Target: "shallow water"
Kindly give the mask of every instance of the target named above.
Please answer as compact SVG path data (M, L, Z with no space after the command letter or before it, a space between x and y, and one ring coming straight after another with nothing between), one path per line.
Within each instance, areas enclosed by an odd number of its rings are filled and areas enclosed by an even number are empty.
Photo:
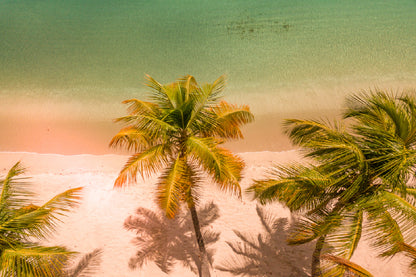
M39 118L72 121L107 121L123 112L120 102L127 98L144 96L144 75L149 74L164 83L186 74L192 74L201 82L212 81L222 74L229 76L226 97L228 101L250 104L255 114L262 118L272 114L283 117L287 114L305 113L339 109L346 95L359 90L377 87L397 90L416 86L416 0L353 0L335 1L331 0L205 1L176 0L168 1L107 0L37 1L28 0L12 1L0 0L0 83L1 107L0 118L4 121Z

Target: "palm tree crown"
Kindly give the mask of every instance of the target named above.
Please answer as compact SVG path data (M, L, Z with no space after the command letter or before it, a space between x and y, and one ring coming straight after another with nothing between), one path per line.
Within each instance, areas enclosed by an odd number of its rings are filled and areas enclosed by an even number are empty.
M229 190L240 196L240 188L238 182L240 180L243 163L241 159L220 146L225 140L242 138L240 126L252 121L253 117L247 106L236 106L220 100L222 91L225 83L224 77L219 78L211 84L199 86L193 76L186 76L169 85L162 85L147 75L148 85L152 90L149 98L153 102L148 102L135 99L124 101L128 106L129 115L116 119L126 125L112 140L110 145L115 147L120 146L135 152L130 158L120 173L115 183L116 187L135 181L138 172L143 176L148 176L156 172L161 172L158 182L158 199L161 207L168 217L173 217L178 209L180 201L194 201L198 195L192 193L199 184L202 171L208 173L222 189Z
M59 217L69 211L71 207L77 205L80 198L80 192L82 188L74 188L57 195L41 206L32 205L33 198L33 194L27 189L27 185L19 175L24 174L24 168L18 163L11 168L6 177L0 180L0 250L0 276L49 276L62 276L66 274L65 269L68 258L75 254L63 247L51 246L53 247L44 247L33 241L43 239L54 232L56 224L60 220Z
M158 203L168 218L173 218L178 211L182 202L186 203L191 213L197 240L201 256L201 265L200 276L210 276L209 262L199 224L195 204L198 199L197 189L201 186L203 174L207 174L221 189L230 191L240 196L241 192L239 184L244 163L241 159L220 145L227 140L243 138L240 126L252 121L253 117L248 106L241 106L233 105L221 100L221 94L225 84L224 76L219 78L211 84L198 85L194 77L188 75L169 85L162 85L147 75L148 85L151 89L150 102L133 99L123 102L129 105L129 114L116 120L127 125L110 141L110 146L117 147L122 147L135 152L126 163L115 182L116 188L135 181L138 172L144 177L157 172L161 173L157 182L157 193Z
M350 129L338 122L332 124L308 120L287 120L285 124L289 135L293 142L301 147L307 157L313 160L311 165L303 165L279 166L273 169L269 178L257 181L249 188L261 202L277 200L285 204L293 211L305 213L288 242L295 244L303 243L318 239L312 262L312 276L323 275L319 266L321 251L349 260L354 252L364 231L375 248L383 256L390 256L402 251L409 251L416 242L416 236L412 229L416 221L416 191L413 179L416 167L416 98L405 94L397 97L384 91L375 93L356 95L348 99L346 111L343 118L350 121ZM341 276L346 268L332 264L327 267L324 273L330 276Z

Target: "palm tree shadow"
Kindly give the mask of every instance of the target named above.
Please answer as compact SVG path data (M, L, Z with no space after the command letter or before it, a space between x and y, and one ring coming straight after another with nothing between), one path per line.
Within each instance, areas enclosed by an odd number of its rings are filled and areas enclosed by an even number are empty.
M287 218L278 218L258 205L256 210L262 224L264 231L254 236L250 234L246 234L236 230L233 230L239 240L227 243L234 253L234 255L226 261L216 267L218 270L229 272L237 276L281 276L287 277L291 276L295 277L310 276L309 271L312 256L313 246L309 244L296 246L288 246L286 239L291 230L292 226Z
M196 274L201 266L199 255L199 251L194 232L191 216L188 210L182 212L173 219L169 219L161 212L154 212L143 207L139 207L134 215L129 216L124 222L124 226L127 230L135 232L136 236L132 242L139 248L136 253L129 261L129 267L132 269L140 268L148 262L153 262L164 272L168 274L172 271L174 265L177 261L189 269ZM219 207L212 202L202 207L197 209L201 229L207 249L208 257L211 263L214 252L211 246L219 239L220 233L212 230L210 226L215 220L219 218Z

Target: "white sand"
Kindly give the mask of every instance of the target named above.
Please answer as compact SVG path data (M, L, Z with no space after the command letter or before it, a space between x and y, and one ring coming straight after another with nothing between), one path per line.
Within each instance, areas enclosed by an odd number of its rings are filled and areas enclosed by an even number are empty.
M137 185L121 190L112 190L113 182L128 156L108 155L97 156L89 155L81 155L67 156L51 154L0 152L0 172L3 176L15 162L21 160L28 169L27 175L32 177L33 189L38 195L39 200L44 201L67 189L82 186L84 187L82 204L62 220L55 237L50 239L49 243L64 245L83 254L99 247L103 249L101 267L95 276L167 276L154 263L150 262L140 269L132 270L128 267L129 259L137 252L137 247L131 241L135 236L134 232L124 229L123 224L128 215L134 215L137 208L142 207L157 212L157 207L154 201L154 188L155 177L149 179L144 182L140 179ZM233 242L241 246L245 246L232 230L237 230L245 234L251 234L253 240L257 242L259 233L266 234L256 212L256 202L247 194L240 200L216 189L209 184L202 192L201 205L213 201L219 208L220 217L207 228L220 233L219 239L215 244L214 267L232 260L235 255L226 242ZM262 259L261 270L269 276L298 276L303 268L309 268L311 246L305 246L296 248L285 246L281 243L277 248L281 247L280 255L272 256L264 246L258 256ZM399 255L391 260L380 260L362 243L352 259L376 276L410 276L406 271L407 260ZM294 151L285 152L261 152L241 154L247 164L245 177L241 183L243 191L247 188L253 178L261 178L272 162L286 162L300 159L298 153ZM288 210L277 204L268 205L263 209L285 219L290 216ZM188 268L176 264L169 276L196 276ZM216 270L217 276L235 276L229 273ZM278 240L284 240L283 230ZM175 251L182 251L179 246Z

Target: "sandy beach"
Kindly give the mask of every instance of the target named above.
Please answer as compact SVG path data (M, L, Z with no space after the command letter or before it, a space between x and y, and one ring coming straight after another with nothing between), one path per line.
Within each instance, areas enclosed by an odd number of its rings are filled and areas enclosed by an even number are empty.
M165 241L159 243L160 251L172 257L172 263L165 264L170 274L165 273L151 260L141 268L133 270L129 268L129 261L140 248L132 241L136 236L133 223L131 232L122 227L128 216L132 219L139 217L138 211L158 214L158 208L154 201L154 188L155 176L144 181L139 179L137 184L121 190L113 190L113 182L128 156L118 155L65 155L16 152L0 152L0 171L2 175L16 162L20 160L28 169L26 175L31 177L33 191L37 193L40 203L69 188L84 186L81 205L68 215L58 227L56 235L45 243L64 245L75 251L86 253L98 248L102 249L101 266L96 276L196 276L191 270L183 264L184 252L192 253L195 246L189 216L183 214L178 217L183 221L169 221L160 217L161 223L160 228L156 226L135 226L146 230L153 235L141 237L150 243L159 236L165 236ZM209 243L208 248L213 253L213 262L217 276L308 276L310 265L310 255L314 245L307 245L294 247L285 245L284 240L293 219L287 209L278 204L267 205L256 209L257 203L245 192L241 200L231 196L208 184L201 192L202 196L199 205L201 221L210 212L217 213L203 229L215 235L214 243ZM239 154L246 162L245 176L240 185L244 191L253 179L262 177L267 169L274 163L283 163L300 160L300 154L294 150L282 152L251 152ZM373 252L363 241L352 259L378 277L408 276L406 258L399 255L389 260L383 260L375 257ZM279 223L275 233L268 233L259 216L274 220ZM234 252L228 243L253 254L250 260L246 260ZM243 275L237 275L220 269L233 264ZM251 246L246 242L253 242Z

